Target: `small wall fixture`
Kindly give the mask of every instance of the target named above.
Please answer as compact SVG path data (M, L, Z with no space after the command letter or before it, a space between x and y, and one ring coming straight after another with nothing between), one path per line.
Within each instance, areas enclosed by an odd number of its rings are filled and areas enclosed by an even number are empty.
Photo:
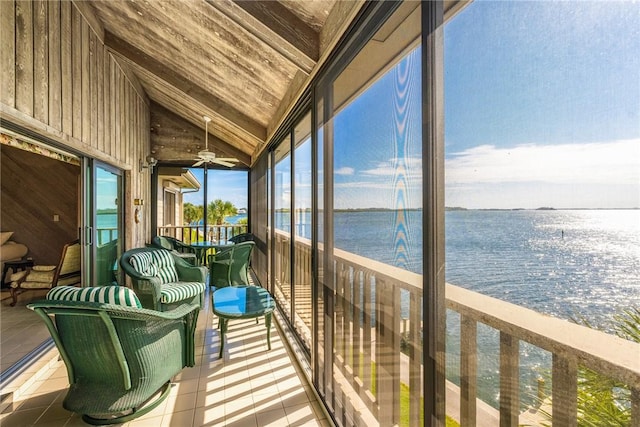
M139 159L139 170L140 174L142 172L144 168L148 168L152 171L150 172L153 173L153 169L157 164L157 159L151 156L147 156L146 158L146 162L147 164L145 166L145 162L141 159Z
M134 205L136 206L140 206L144 205L144 200L140 198L135 198L133 202Z

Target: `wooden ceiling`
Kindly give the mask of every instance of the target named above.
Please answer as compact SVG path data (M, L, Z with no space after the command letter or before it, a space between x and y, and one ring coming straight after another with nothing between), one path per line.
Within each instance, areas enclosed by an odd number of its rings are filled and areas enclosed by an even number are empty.
M308 0L254 1L206 0L93 0L75 2L86 17L91 15L107 48L136 76L150 101L151 109L151 154L161 161L188 164L204 146L204 115L213 119L209 126L209 150L237 157L241 162L240 166L249 166L292 107L292 103L308 83L362 6L364 1Z

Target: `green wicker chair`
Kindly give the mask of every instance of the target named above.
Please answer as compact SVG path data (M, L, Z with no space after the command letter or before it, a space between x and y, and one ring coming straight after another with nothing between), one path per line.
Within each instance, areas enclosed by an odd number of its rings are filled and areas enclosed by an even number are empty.
M193 265L197 265L197 255L195 249L172 237L166 236L155 236L152 240L152 245L156 247L163 248L169 250L175 251L174 253L188 262Z
M194 339L199 307L195 305L184 305L172 311L162 312L140 308L140 304L133 291L125 287L109 286L86 288L59 286L50 290L45 299L26 305L43 319L53 339L66 366L70 385L62 404L65 409L82 415L83 420L90 424L100 425L124 423L147 413L159 405L169 395L171 379L185 367L192 367L195 363Z
M253 234L251 233L243 233L236 235L228 239L231 242L237 244L237 243L241 243L247 241L254 241L255 239Z
M255 242L251 241L246 241L234 245L227 249L221 251L208 257L209 269L209 285L215 288L219 288L229 286L245 286L249 284L249 272L250 260L252 251L255 246Z
M166 311L177 307L185 303L191 304L195 303L203 307L207 268L193 266L169 250L153 247L131 249L124 252L120 259L120 265L125 274L131 278L132 287L144 308Z

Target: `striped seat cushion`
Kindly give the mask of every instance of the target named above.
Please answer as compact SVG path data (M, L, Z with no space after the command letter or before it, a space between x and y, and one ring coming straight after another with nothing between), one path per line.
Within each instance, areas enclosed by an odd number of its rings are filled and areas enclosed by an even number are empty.
M162 249L134 253L130 259L130 263L138 273L144 276L153 277L159 277L162 284L169 283L178 282L178 275L175 267L175 263L170 251Z
M135 293L129 288L118 286L112 286L90 287L80 288L69 286L58 286L51 289L46 295L46 299L53 300L75 301L96 302L138 308L142 307Z
M184 300L188 298L192 298L204 292L205 290L205 283L201 282L178 282L174 283L169 283L162 286L161 293L161 303L172 303Z

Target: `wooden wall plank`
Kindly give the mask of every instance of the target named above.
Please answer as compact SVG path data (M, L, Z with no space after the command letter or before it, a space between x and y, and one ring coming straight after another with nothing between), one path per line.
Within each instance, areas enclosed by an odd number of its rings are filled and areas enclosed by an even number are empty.
M64 0L60 2L60 48L61 92L61 104L62 126L62 131L67 134L73 135L73 95L72 62L72 45L71 36L72 32L71 15L71 2Z
M109 141L111 134L111 112L109 109L110 103L109 103L111 92L111 56L107 50L103 48L103 68L103 77L102 82L104 95L102 99L103 107L103 113L102 117L104 117L103 123L104 129L104 135L102 143L102 150L104 151L109 145Z
M15 6L14 1L0 1L0 15L2 18L2 25L0 25L0 52L3 52L0 56L0 102L15 108L16 55L15 40L16 31L15 12Z
M120 112L118 102L119 104L119 76L113 64L112 65L112 70L113 84L111 90L111 94L113 107L112 126L112 138L111 143L109 148L109 152L114 156L116 155L116 148L120 142L119 124L120 122L119 116Z
M47 4L45 0L33 0L33 42L34 88L33 86L34 106L33 112L35 118L44 123L48 123L48 97L49 93L48 84L49 75L48 70L48 42L47 19Z
M116 102L115 95L117 92L117 86L115 66L115 62L112 57L110 60L110 115L109 138L108 145L105 146L105 152L112 153L112 148L116 142L116 134L115 130L116 126Z
M107 149L111 154L117 141L117 134L116 130L117 122L117 117L118 111L116 106L118 86L117 77L117 68L114 60L112 59L110 63L111 83L110 93L111 111L110 139L108 148Z
M97 73L97 38L92 30L89 33L89 78L90 84L89 88L90 92L90 140L88 141L91 145L96 146L97 138L97 121L98 123L97 106L98 102L97 95L98 86Z
M125 88L125 104L126 108L125 113L125 121L126 125L125 130L125 140L126 138L125 148L124 152L120 153L123 159L129 159L131 156L131 148L132 150L130 132L132 124L131 115L131 94L132 90L130 85L126 83Z
M126 116L127 130L127 149L123 154L123 158L127 163L131 163L134 148L133 143L133 128L135 123L133 114L134 94L132 89L130 85L127 85L127 112Z
M48 41L49 61L48 65L49 77L49 92L48 97L49 125L58 130L62 130L62 88L61 65L61 47L60 18L61 6L60 2L48 2Z
M97 17L94 10L93 6L90 1L80 0L82 1L74 1L73 3L75 7L81 15L83 17L83 21L87 23L91 29L93 33L97 36L101 44L104 44L104 29L101 22Z
M16 98L15 105L18 110L30 116L33 116L33 86L34 82L33 75L33 33L32 10L33 5L30 1L22 2L16 2L15 12L16 40Z
M90 34L91 30L87 23L83 19L81 32L82 36L80 41L82 54L81 69L81 82L82 102L81 106L82 124L82 141L85 143L90 144L91 138L91 120L90 77Z
M72 80L73 84L72 93L72 111L73 117L72 121L73 125L73 137L82 140L82 45L80 41L82 37L82 17L75 8L71 8L72 22L71 20L72 28L70 40L71 42L72 64Z
M128 118L129 100L128 86L127 85L123 75L122 95L121 100L122 107L121 114L121 120L122 143L120 149L120 158L125 159L129 150L129 139L128 134L129 122Z
M98 87L97 96L97 136L96 147L100 150L104 150L104 124L105 120L104 109L104 99L105 95L104 90L104 83L105 79L104 70L104 47L102 44L98 43L96 51L97 55L96 68L97 73L96 78Z
M115 122L114 129L115 137L111 149L111 154L115 157L119 157L119 148L122 141L120 128L122 120L121 119L121 96L122 76L116 68L115 73L116 87L114 93L113 93L115 105Z
M138 100L137 103L137 124L138 122L136 139L137 143L136 155L134 161L139 158L142 158L149 148L150 147L145 148L143 145L144 138L143 133L144 126L143 118L144 104L142 100ZM145 129L149 129L148 127Z
M126 142L125 135L126 118L125 89L126 81L124 76L120 70L118 70L119 88L119 98L118 102L119 106L119 136L120 142L116 148L116 158L123 158L123 150L125 147Z

